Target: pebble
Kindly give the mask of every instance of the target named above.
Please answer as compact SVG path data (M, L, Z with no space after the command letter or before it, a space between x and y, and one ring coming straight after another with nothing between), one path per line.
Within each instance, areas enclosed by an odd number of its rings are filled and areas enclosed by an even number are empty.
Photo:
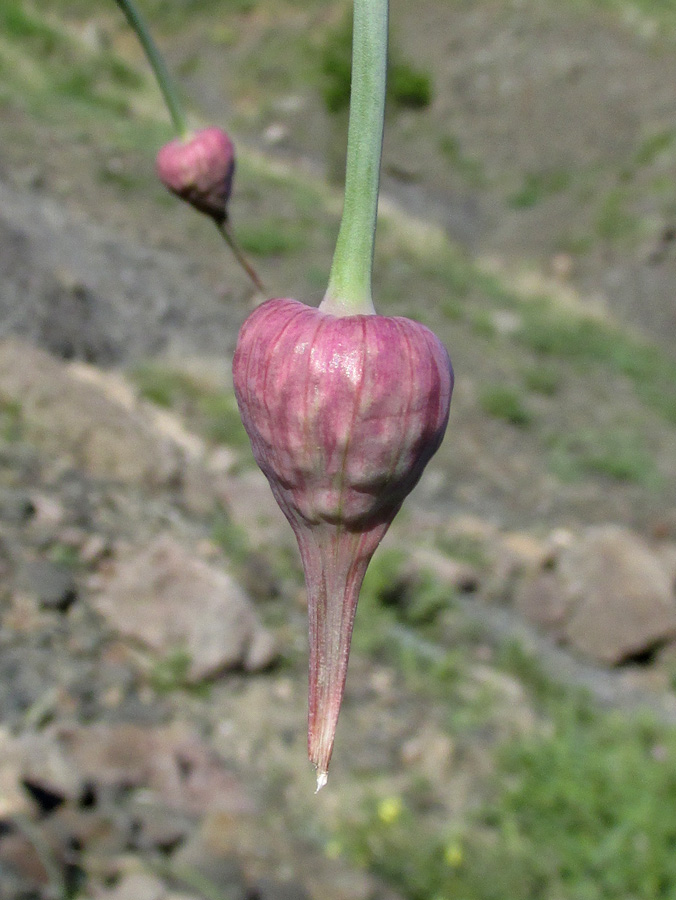
M28 521L35 513L35 506L29 492L23 489L5 488L0 491L0 519L12 525L21 525Z
M250 900L310 900L310 896L302 885L294 881L280 882L265 878L257 882L251 895Z
M19 577L28 592L34 596L41 607L65 613L77 598L77 586L72 571L66 566L43 559L25 562L21 567Z
M120 880L111 890L99 890L95 895L96 900L163 900L166 896L166 886L158 877L149 873L139 872L125 875Z
M120 556L108 584L94 602L97 609L117 632L127 639L144 645L164 659L181 648L189 660L186 678L191 683L218 676L226 670L244 667L248 672L267 668L277 654L276 643L261 624L253 604L237 581L222 569L201 559L169 535L163 535L141 550Z
M204 840L202 834L198 832L172 856L172 874L186 888L190 888L193 881L199 881L208 883L220 900L250 900L250 893L240 864L234 857L215 854Z

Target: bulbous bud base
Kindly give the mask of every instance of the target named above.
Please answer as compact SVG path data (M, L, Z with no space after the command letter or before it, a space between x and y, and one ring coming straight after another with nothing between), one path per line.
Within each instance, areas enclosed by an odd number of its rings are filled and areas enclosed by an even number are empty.
M253 452L298 540L308 591L310 644L309 753L322 782L326 777L344 688L354 616L364 574L372 555L400 507L440 444L447 425L453 382L452 368L445 348L428 328L405 318L373 315L335 316L290 299L273 299L263 304L243 323L233 361L234 389Z

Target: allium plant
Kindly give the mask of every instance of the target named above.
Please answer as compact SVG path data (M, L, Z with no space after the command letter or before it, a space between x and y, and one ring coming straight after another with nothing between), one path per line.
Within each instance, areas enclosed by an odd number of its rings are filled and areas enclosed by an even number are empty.
M369 561L402 504L440 444L447 425L453 382L452 366L445 348L429 329L406 318L377 316L370 296L384 115L388 0L354 0L353 63L344 210L327 292L318 309L291 299L272 299L262 304L246 320L240 332L233 363L235 393L254 454L296 536L307 583L310 641L308 750L317 771L317 790L326 783L346 677L351 636L359 592Z
M115 0L138 38L154 73L178 137L162 147L156 156L156 171L161 182L174 194L213 220L238 261L258 290L263 291L263 286L256 272L245 257L235 239L229 224L228 208L235 168L235 151L232 141L222 129L214 126L195 131L188 129L181 105L163 59L154 42L147 25L132 0Z

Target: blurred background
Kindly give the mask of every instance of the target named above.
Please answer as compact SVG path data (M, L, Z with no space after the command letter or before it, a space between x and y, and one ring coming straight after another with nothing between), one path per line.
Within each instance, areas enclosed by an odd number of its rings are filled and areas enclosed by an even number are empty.
M230 365L238 329L258 297L211 224L167 193L154 176L154 155L173 133L142 52L113 0L1 0L0 19L0 896L13 900L607 900L676 897L676 257L676 2L670 0L392 0L388 99L374 289L378 313L419 319L441 336L454 362L456 386L447 438L373 560L358 611L350 671L328 786L317 797L306 755L306 603L296 544L251 456L232 394ZM316 306L323 296L340 218L350 72L351 4L336 0L139 0L195 125L227 129L237 148L231 227L272 296L291 296Z

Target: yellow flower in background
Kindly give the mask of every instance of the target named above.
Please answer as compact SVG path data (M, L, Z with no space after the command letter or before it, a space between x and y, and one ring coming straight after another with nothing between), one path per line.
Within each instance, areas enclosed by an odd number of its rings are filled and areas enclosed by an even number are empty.
M400 817L403 807L402 801L399 797L393 796L384 799L379 802L377 810L378 817L383 824L390 825L394 824Z
M444 854L444 860L450 867L455 868L459 867L463 861L463 854L461 845L457 842L453 841L446 846Z

